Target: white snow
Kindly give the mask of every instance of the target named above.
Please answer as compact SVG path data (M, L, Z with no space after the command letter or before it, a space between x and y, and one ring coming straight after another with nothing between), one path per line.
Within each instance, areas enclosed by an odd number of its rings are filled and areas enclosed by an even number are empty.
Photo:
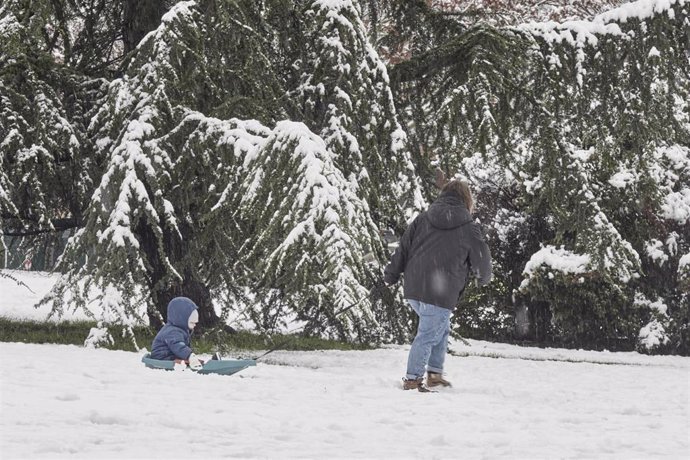
M668 262L669 257L663 250L664 246L663 242L656 239L652 239L645 244L645 249L649 257L656 262L659 266L663 266L665 262Z
M625 188L629 185L635 183L637 179L634 172L628 169L624 169L614 174L608 181L613 187L620 188Z
M640 344L649 350L651 350L661 345L666 344L669 340L664 327L657 319L654 319L640 330L639 339Z
M689 253L682 256L679 261L679 271L682 269L690 268L690 253Z
M619 353L529 348L470 340L471 346L453 342L446 363L447 377L454 382L454 388L434 394L401 391L399 380L404 372L408 346L397 346L368 351L275 352L235 376L198 375L188 371L160 371L144 368L138 353L70 346L0 343L3 365L0 374L0 452L3 459L79 458L84 459L214 458L405 459L427 458L500 459L631 459L686 458L690 448L690 358ZM37 319L39 315L30 307L36 295L23 288L8 290L8 279L1 278L0 316ZM51 278L42 274L11 272L16 278L39 287Z
M530 260L526 264L522 274L526 276L520 287L521 290L527 287L533 274L540 269L552 270L569 274L577 274L584 273L588 270L591 260L590 256L586 254L578 254L562 248L557 248L551 245L547 245L531 256Z
M518 26L518 28L540 36L547 41L559 43L565 41L578 47L588 44L596 47L600 36L610 35L619 36L623 34L618 23L625 23L630 19L643 21L657 14L666 13L671 19L674 15L673 6L683 7L688 0L639 0L632 2L628 2L616 8L596 16L591 20L580 20L560 22L551 21L526 23ZM651 50L649 55L654 55Z
M679 172L684 171L690 171L690 148L675 144L670 146L662 146L657 149L656 156L667 159L671 162L671 167Z
M7 270L0 271L24 283L21 286L8 278L0 277L0 316L11 319L33 321L56 321L61 318L49 318L51 308L45 305L39 308L33 308L50 290L58 279L58 275L42 272ZM91 319L82 309L77 312L68 311L62 320L85 321Z
M690 188L684 188L677 192L673 192L664 197L661 207L663 217L668 220L676 220L680 225L684 225L690 218Z

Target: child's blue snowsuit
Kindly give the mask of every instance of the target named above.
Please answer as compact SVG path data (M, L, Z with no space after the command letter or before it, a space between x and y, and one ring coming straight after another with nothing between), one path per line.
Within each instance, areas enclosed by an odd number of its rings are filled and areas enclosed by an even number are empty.
M184 297L176 297L170 301L167 307L167 322L154 338L152 346L151 358L161 360L173 360L178 359L187 360L193 351L190 346L190 331L188 325L188 321L193 311L197 309L195 303L188 298Z

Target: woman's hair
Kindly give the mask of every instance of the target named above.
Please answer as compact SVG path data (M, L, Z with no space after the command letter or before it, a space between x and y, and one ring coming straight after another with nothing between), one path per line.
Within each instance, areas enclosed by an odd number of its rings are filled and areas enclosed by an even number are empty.
M444 185L442 189L442 193L449 192L455 192L459 196L466 206L470 213L473 212L474 202L468 183L466 181L454 179Z

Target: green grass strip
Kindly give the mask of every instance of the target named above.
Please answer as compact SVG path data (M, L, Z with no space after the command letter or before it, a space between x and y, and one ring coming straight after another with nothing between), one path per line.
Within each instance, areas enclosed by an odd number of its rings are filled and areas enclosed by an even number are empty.
M365 345L297 335L288 335L278 334L269 336L248 331L242 331L231 333L221 330L212 330L204 332L192 334L191 346L197 354L212 353L218 351L224 354L228 354L267 350L278 346L282 350L298 350L302 351L323 350L359 350L372 348ZM18 321L0 317L0 342L15 342L43 344L83 345L91 328L95 326L95 322L83 321L54 323L50 322ZM129 336L122 333L122 329L112 328L111 334L115 343L102 347L108 349L130 351L137 351L133 342ZM134 332L136 343L140 348L151 349L151 344L157 332L149 327L135 327Z

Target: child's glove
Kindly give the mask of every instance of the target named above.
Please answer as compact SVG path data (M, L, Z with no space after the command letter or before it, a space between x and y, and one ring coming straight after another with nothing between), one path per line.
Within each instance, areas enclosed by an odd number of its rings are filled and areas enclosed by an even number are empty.
M198 357L193 353L189 356L188 360L189 366L192 370L198 370L202 368L202 363Z

